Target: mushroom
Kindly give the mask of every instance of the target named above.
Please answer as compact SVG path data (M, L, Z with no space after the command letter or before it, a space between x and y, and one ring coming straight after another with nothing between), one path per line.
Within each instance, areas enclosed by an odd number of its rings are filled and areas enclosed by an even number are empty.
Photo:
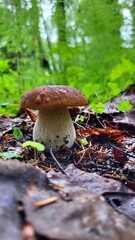
M76 134L74 126L69 112L67 107L78 106L84 106L89 104L85 96L81 92L74 88L68 86L62 85L58 85L56 86L42 86L34 88L22 96L21 105L22 108L28 108L36 110L40 110L37 117L33 131L33 137L34 141L37 141L41 143L45 144L46 150L53 148L54 151L58 151L60 147L64 145L68 147L68 148L72 147L74 143L76 138Z

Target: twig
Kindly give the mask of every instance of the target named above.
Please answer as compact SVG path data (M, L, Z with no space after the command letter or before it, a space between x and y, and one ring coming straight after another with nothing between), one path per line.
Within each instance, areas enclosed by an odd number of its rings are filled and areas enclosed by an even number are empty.
M59 198L58 196L56 196L40 201L34 203L34 206L39 207L45 206L52 203L56 202Z
M130 154L126 152L118 147L114 146L116 145L110 144L109 143L110 146L118 150L126 155L131 156L129 157L135 158L135 155Z
M74 124L75 124L79 127L83 129L86 129L86 127L84 127L76 122L74 120Z
M53 153L53 149L51 147L50 152L50 154L55 162L58 166L61 172L69 177L70 177L65 171L61 165L56 158Z
M77 163L76 161L76 165L79 165L83 159L86 152L86 151L83 145L81 145L83 149L81 152L82 152L82 155L78 161Z

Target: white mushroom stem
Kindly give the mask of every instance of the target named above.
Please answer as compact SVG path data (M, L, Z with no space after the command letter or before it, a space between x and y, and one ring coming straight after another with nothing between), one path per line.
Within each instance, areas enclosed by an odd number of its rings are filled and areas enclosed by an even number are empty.
M68 148L72 147L74 143L76 138L76 134L74 126L71 117L69 113L68 108L61 108L63 109L45 110L39 110L39 112L33 131L33 137L34 141L37 141L41 143L45 144L46 149L48 150L52 148L56 151L62 146L67 146Z

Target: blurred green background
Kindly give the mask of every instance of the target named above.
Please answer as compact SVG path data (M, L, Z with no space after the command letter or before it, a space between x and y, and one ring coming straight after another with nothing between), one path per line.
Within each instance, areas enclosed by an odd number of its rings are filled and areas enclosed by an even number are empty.
M111 98L118 95L122 90L135 81L134 73L135 73L135 0L0 0L0 95L0 114L10 115L14 115L18 108L18 105L22 94L34 87L42 85L63 84L75 87L82 91L87 97L92 104L105 103Z

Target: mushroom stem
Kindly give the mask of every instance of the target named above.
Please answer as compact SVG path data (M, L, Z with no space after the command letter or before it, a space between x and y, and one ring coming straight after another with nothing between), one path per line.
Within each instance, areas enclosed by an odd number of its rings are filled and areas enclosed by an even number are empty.
M45 110L39 110L39 112L33 131L33 138L34 140L45 144L46 150L53 148L54 151L57 151L60 147L65 145L70 148L73 145L76 138L76 134L74 126L70 115L67 107L61 109Z

